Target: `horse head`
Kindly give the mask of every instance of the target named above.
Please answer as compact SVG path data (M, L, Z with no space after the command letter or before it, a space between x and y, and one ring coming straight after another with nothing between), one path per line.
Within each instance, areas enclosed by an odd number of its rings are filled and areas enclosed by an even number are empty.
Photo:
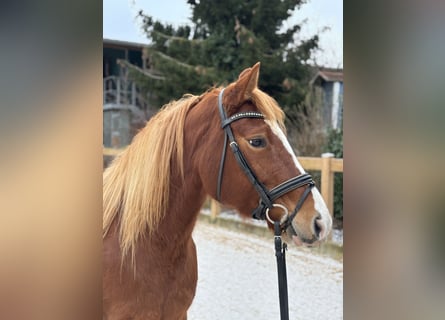
M284 125L284 114L276 101L258 88L259 62L252 67L244 70L236 81L227 86L223 93L218 88L203 96L202 101L189 112L196 115L195 120L187 124L194 127L195 146L199 146L194 153L194 158L205 191L224 205L235 208L244 216L251 216L253 212L260 210L263 218L267 217L269 227L273 227L272 221L281 221L285 232L298 245L304 244L311 245L325 239L331 230L332 220L325 203L309 175L305 173L286 137ZM261 188L265 190L267 198L269 191L278 190L281 185L292 184L293 188L288 188L282 192L275 192L275 196L262 201ZM295 181L301 177L305 179L300 185ZM230 150L235 144L237 149L232 154ZM246 170L240 162L245 162ZM243 160L237 159L240 153ZM206 119L202 114L208 114ZM256 179L259 185L254 185Z

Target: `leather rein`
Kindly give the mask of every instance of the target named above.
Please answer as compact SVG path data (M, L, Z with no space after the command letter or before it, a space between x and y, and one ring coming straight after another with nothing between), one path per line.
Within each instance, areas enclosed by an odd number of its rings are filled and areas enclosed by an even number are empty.
M224 144L219 168L217 190L217 200L221 203L221 192L227 145L229 145L233 153L238 164L259 195L259 205L252 211L252 218L260 220L267 220L274 225L275 253L277 262L280 308L281 320L289 320L288 306L287 283L287 279L285 257L286 243L282 242L281 235L285 230L290 229L290 233L296 234L292 222L308 196L315 184L310 175L306 173L293 177L273 188L269 190L257 177L249 165L246 159L240 149L232 131L230 124L235 121L246 118L261 119L265 118L263 114L253 111L237 113L228 118L224 109L222 101L225 88L219 93L218 100L218 105L221 121L221 127L225 133ZM291 191L305 186L306 187L290 216L287 209L283 205L273 203L276 199ZM286 213L280 221L273 221L269 216L269 210L275 207L280 208Z

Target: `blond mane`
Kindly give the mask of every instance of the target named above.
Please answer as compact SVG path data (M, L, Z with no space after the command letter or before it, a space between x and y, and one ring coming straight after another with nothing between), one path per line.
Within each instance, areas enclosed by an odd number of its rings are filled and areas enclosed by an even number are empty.
M162 108L134 138L132 142L112 163L105 171L103 177L103 237L105 237L114 219L119 215L119 237L123 258L130 250L134 260L135 249L137 240L148 231L148 235L150 236L166 213L170 190L171 166L175 161L182 177L183 175L183 131L186 115L192 106L196 105L201 96L186 95L182 99L170 103Z
M270 121L277 122L280 127L285 131L284 122L284 112L279 106L275 99L268 95L259 89L257 88L252 91L252 95L251 99L258 109L265 117L265 119Z

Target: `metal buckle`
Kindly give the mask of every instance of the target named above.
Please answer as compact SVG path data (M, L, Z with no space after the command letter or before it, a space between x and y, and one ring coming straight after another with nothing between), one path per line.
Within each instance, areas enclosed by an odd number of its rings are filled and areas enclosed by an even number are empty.
M288 217L288 209L284 206L280 204L274 204L271 206L281 208L285 213L281 219L280 220L280 224L282 224ZM266 217L268 221L272 224L274 224L275 221L274 221L270 218L269 213L270 208L266 208Z

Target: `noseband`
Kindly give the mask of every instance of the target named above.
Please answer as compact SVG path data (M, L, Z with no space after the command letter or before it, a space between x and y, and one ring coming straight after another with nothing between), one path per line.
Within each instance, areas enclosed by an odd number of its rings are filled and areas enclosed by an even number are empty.
M266 217L270 220L267 212L274 207L284 207L278 204L274 204L274 201L285 194L300 187L306 186L306 187L295 208L291 214L286 214L286 219L282 218L281 230L285 230L289 227L295 232L292 226L292 221L302 206L305 200L308 196L312 188L315 184L310 175L305 173L290 179L269 190L268 190L264 184L259 181L254 172L249 165L246 159L242 153L234 137L230 124L235 121L245 118L249 118L264 119L264 115L257 112L243 112L235 114L228 118L224 109L222 101L224 89L222 89L218 97L218 106L221 119L221 127L225 132L225 136L218 176L217 193L217 200L221 202L221 190L226 152L228 142L238 164L260 196L259 205L252 211L252 217L263 221ZM284 211L287 213L287 209Z

